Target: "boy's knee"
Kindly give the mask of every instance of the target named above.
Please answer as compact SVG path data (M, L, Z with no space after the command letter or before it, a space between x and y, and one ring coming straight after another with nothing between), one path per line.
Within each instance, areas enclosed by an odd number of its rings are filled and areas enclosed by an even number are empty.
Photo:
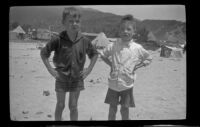
M117 112L117 105L110 105L110 110L115 113Z
M121 107L120 112L123 113L128 111L130 109L128 107L122 106Z
M64 109L65 107L65 103L59 102L57 102L57 106L61 109Z
M73 111L71 110L77 110L77 105L75 104L69 104L68 107L69 105L69 110Z

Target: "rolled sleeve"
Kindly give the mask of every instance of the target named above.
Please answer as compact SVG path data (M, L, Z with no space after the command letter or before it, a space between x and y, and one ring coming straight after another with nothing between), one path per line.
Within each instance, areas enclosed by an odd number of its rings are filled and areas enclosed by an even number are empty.
M42 57L49 58L51 54L51 52L56 50L58 48L59 40L58 38L53 38L45 45L44 49L43 47L40 53Z
M142 61L147 60L151 61L152 59L152 57L147 50L146 50L141 46L139 49L140 58Z

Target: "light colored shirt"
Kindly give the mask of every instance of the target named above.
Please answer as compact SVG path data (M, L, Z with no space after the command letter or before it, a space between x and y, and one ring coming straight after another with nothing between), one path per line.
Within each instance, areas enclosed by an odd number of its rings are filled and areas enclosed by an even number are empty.
M117 39L117 41L110 44L100 53L102 56L108 58L111 62L112 64L111 69L112 71L109 76L108 81L109 88L110 88L116 91L122 91L130 88L133 87L134 82L136 78L136 75L134 71L135 66L147 59L151 59L151 57L149 53L139 44L136 43L132 40L129 42L125 44L126 43L123 43L121 39Z

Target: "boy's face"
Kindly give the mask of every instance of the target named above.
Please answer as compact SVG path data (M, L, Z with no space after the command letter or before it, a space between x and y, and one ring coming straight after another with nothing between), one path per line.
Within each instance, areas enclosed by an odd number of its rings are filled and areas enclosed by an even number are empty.
M79 23L81 22L79 17L77 16L72 16L70 15L65 18L67 19L65 19L63 24L66 30L74 33L75 32L76 32L80 31L81 24Z
M135 32L134 27L133 29L133 24L129 21L123 21L120 25L119 31L119 35L122 40L122 41L126 42L131 40Z

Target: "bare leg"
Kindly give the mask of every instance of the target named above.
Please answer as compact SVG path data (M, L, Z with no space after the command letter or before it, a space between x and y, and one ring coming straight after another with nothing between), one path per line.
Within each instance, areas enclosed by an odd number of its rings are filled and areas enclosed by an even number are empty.
M121 106L120 113L121 111L122 120L129 120L129 108L127 107Z
M78 100L80 93L80 91L75 91L77 92L70 92L69 95L69 103L68 103L70 111L70 120L77 121L78 119L78 110L77 106Z
M65 107L65 98L66 92L56 92L57 100L56 108L55 113L55 120L57 121L61 121L62 115L62 113Z
M109 110L108 120L116 120L116 115L117 109L117 105L110 105Z

